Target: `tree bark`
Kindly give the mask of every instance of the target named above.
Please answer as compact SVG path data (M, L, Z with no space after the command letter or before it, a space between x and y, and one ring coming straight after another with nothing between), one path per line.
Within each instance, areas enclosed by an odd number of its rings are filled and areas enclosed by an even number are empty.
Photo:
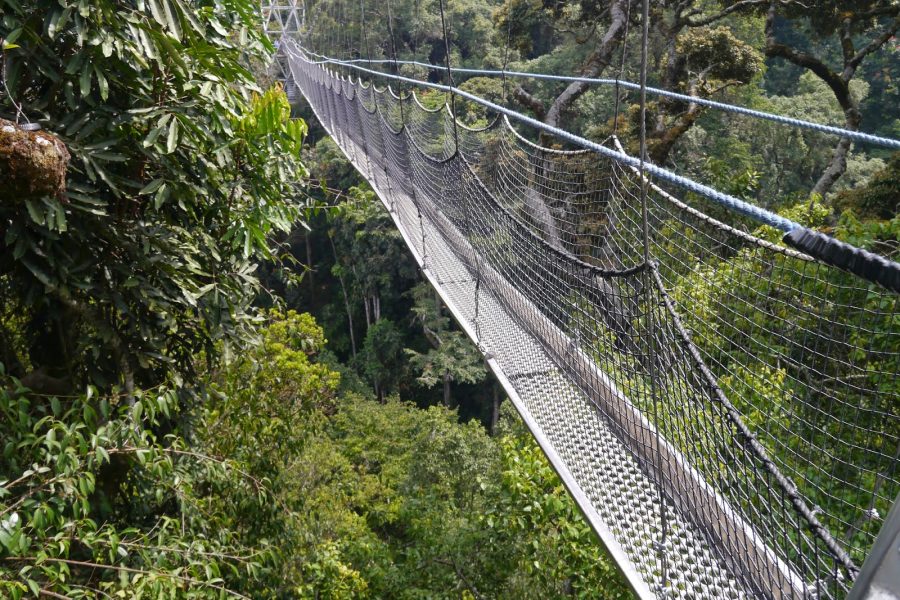
M539 120L543 121L546 115L546 108L543 102L528 92L520 86L516 86L513 90L513 97L521 104L531 110Z
M498 389L498 385L495 381L492 386L493 394L492 409L490 431L492 436L497 434L496 433L497 424L499 419L500 403L500 398Z
M366 297L363 297L364 310L366 321L366 327L367 331L371 326L372 322L371 318L371 314L367 295Z
M582 71L582 76L588 78L595 78L601 75L611 62L614 52L623 38L627 20L626 16L628 3L633 0L613 0L610 9L610 24L594 50L588 58ZM572 82L554 101L547 112L544 121L548 125L559 127L562 116L574 102L589 89L589 84L582 82Z
M450 387L451 379L449 370L445 370L443 376L443 402L446 407L450 408L451 395L451 391Z
M666 128L663 121L657 125L662 128L654 132L650 142L648 152L651 161L657 164L662 164L666 159L677 141L692 127L703 111L702 106L691 101L687 111L680 115L673 126ZM691 92L692 97L696 95L696 88L692 85Z
M355 359L357 355L357 350L355 338L351 306L345 283L342 275L338 275L338 277L344 301L345 309L347 315L352 354L353 358ZM338 264L338 256L336 251L336 247L330 234L328 237L334 255L335 263Z

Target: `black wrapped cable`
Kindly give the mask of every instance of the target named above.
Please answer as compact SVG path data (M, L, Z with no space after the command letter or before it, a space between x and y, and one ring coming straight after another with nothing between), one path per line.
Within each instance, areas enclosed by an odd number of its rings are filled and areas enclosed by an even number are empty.
M894 292L900 293L900 264L865 250L840 241L826 234L805 228L797 228L787 233L783 238L784 243L827 264L844 270L859 276L871 282L879 284Z

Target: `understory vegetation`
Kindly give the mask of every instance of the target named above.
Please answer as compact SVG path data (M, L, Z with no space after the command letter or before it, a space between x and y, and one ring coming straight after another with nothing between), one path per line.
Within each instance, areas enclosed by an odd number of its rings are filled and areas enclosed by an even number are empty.
M133 405L97 393L48 400L18 387L3 391L4 469L20 476L4 483L0 592L11 598L58 594L68 597L206 597L420 598L437 594L451 597L542 598L576 594L625 599L627 592L558 479L514 412L505 409L493 438L477 420L460 425L456 412L440 405L423 409L394 397L382 405L371 391L361 393L321 360L326 345L322 330L308 314L268 312L260 326L261 343L240 359L198 376L206 394L202 406L185 405L171 387L137 392Z
M101 598L630 598L630 590L483 361L420 271L379 200L305 108L292 104L266 71L276 47L262 32L257 0L0 0L0 598ZM776 3L689 0L653 6L651 83L677 91L896 137L900 134L896 3L828 1L813 15L791 0ZM653 160L895 260L900 246L899 155L705 110L693 104L657 101L648 120ZM638 10L631 0L555 3L525 0L448 1L451 60L458 66L496 68L611 76L623 46L637 48ZM632 97L615 113L610 89L472 77L460 86L600 141L614 131L634 151L641 122ZM318 8L322 48L346 49L369 37L378 55L423 60L439 64L445 57L437 3L396 0L390 22L381 3L368 2L369 30L344 17L358 6L326 0ZM721 347L714 324L733 309L712 303L713 284L743 272L732 293L752 298L759 275L751 253L737 252L710 270L682 273L672 295L699 298L696 337L707 353ZM765 387L785 380L786 366L721 378L752 426L785 415L791 398ZM889 317L872 325L872 340L853 340L889 358L896 352L897 306L857 288L843 301ZM897 364L870 363L864 383L886 399L898 395ZM475 106L460 105L467 122L484 125L487 116ZM620 71L635 80L636 52L627 52ZM867 473L861 487L881 486L880 475ZM444 96L422 94L423 103L440 106ZM848 539L876 526L859 522ZM774 347L779 334L755 342Z

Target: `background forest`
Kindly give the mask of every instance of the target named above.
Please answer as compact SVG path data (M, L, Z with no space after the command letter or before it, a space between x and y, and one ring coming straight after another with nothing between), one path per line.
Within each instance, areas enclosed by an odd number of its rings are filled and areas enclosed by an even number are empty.
M0 0L2 51L0 98L0 473L0 597L501 598L628 597L626 586L471 345L418 271L382 206L303 106L293 107L265 73L275 47L261 33L257 4L251 0ZM797 2L686 0L652 6L651 84L792 116L900 137L900 68L896 40L900 7L888 1L821 2L812 13ZM677 103L653 103L649 123L652 159L775 211L817 196L823 229L895 258L900 240L900 156ZM631 0L569 2L449 0L450 58L454 65L635 78L640 12ZM316 48L344 56L402 57L440 64L445 58L437 4L431 0L363 3L369 29L361 30L357 4L329 0L319 3ZM632 97L623 96L617 116L613 89L470 77L461 86L598 140L615 129L633 151L640 120ZM486 119L474 106L463 106L469 123Z

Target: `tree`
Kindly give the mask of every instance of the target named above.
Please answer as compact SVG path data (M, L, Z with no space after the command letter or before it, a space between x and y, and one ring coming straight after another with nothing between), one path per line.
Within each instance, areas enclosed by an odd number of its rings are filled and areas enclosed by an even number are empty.
M843 112L844 127L853 131L858 131L863 118L859 109L860 99L852 93L851 83L865 60L888 43L900 28L900 6L891 0L828 0L816 3L815 10L810 10L806 3L794 0L742 0L722 2L726 7L720 12L703 20L709 22L738 11L751 14L765 13L765 53L768 58L785 60L814 74L826 84ZM812 188L811 193L825 196L846 171L848 155L852 144L850 138L841 138L837 144L828 165ZM807 29L816 37L824 51L817 55L813 50L795 45L796 39L786 40L794 30ZM833 46L839 49L837 60L840 67L832 68L833 59L828 50ZM834 44L820 43L831 38Z
M252 261L272 257L267 236L276 229L286 230L300 215L292 201L295 183L304 173L298 157L305 124L289 119L289 107L283 93L274 90L259 96L247 61L265 60L273 48L254 23L255 4L249 0L220 0L213 6L195 0L123 6L111 0L88 3L8 0L0 36L17 47L3 51L5 82L4 109L19 119L0 133L0 174L16 179L23 152L22 136L70 154L63 190L17 194L15 188L0 193L0 233L7 250L0 255L0 303L16 307L25 324L0 336L11 372L35 391L72 393L90 382L105 390L157 385L172 373L187 379L194 371L194 353L204 350L212 361L224 350L243 345L251 334L249 306L259 290ZM24 134L28 120L41 123L44 131Z
M382 305L395 302L403 282L414 278L416 272L414 262L406 250L401 236L394 226L389 215L380 204L372 191L359 188L350 188L346 201L342 202L332 216L329 232L335 259L334 274L345 281L348 303L361 304L367 329L382 318Z
M715 96L730 86L748 84L762 72L762 56L725 26L709 27L693 23L687 16L690 3L678 4L671 18L660 17L656 28L665 44L665 64L661 84L664 89L677 90L697 98L707 98ZM648 154L655 163L663 163L669 155L674 145L694 124L704 111L703 105L692 102L675 101L665 98L651 104L648 127Z
M496 21L498 30L510 30L512 36L515 25L515 40L521 48L532 48L522 40L529 38L535 26L567 32L578 22L588 23L586 31L576 31L572 36L577 44L585 44L596 38L591 49L583 61L579 76L587 78L597 78L612 64L616 50L625 36L630 8L635 0L611 0L605 5L599 2L582 4L578 13L566 9L560 4L527 4L519 0L510 0L497 13ZM518 85L513 93L516 100L531 110L549 126L559 127L564 114L578 98L589 89L589 84L580 81L571 83L548 105Z
M387 319L379 319L368 328L364 342L362 356L362 371L370 381L380 402L384 402L387 395L400 378L403 365L402 360L402 338L401 333L395 323Z
M476 383L484 379L486 374L481 355L463 332L451 329L449 318L443 314L441 299L428 282L422 282L410 291L415 301L412 311L426 338L431 345L431 349L424 354L407 348L411 365L419 374L416 380L422 385L429 388L439 384L443 384L443 401L445 406L451 407L451 382Z
M304 172L299 158L305 123L290 119L290 107L281 89L259 90L248 66L269 59L272 45L258 32L255 3L250 0L185 0L143 3L5 0L2 23L2 108L14 119L0 124L0 229L5 249L0 254L0 432L0 596L18 598L28 594L56 597L138 596L215 598L255 592L276 562L271 544L250 534L254 522L264 531L271 522L271 488L226 457L210 456L197 448L192 429L202 417L203 387L196 374L254 341L257 321L251 305L260 290L255 263L273 256L270 233L286 229L301 216L293 197Z
M650 72L650 78L657 77L661 87L699 98L715 96L731 86L747 84L762 71L762 56L727 27L708 27L714 20L693 19L700 11L701 2L685 0L669 6L654 5L651 14L650 46L656 57L657 74ZM497 30L510 28L511 38L520 48L530 49L527 40L536 20L541 21L560 39L557 46L550 46L546 52L581 61L580 77L599 78L617 63L631 22L637 22L637 3L618 0L544 9L536 13L531 12L537 5L510 0L497 13ZM654 162L663 163L676 142L690 129L705 110L701 104L665 99L648 103L648 153ZM591 89L591 84L575 80L549 100L527 91L522 85L514 88L513 97L547 124L558 127L564 124L566 113L575 110L577 100ZM636 106L625 106L622 118L616 128L632 152L637 152L637 132L640 127L640 114ZM636 46L639 41L638 34L632 34ZM583 57L583 48L590 48Z

